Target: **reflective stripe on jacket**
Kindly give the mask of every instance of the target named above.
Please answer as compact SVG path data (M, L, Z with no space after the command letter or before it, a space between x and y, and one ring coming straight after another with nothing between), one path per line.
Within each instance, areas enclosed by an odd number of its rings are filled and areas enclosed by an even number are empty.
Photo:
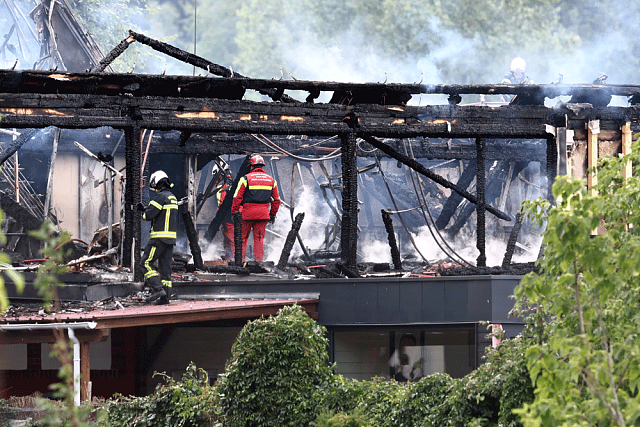
M176 197L167 189L162 189L157 195L149 204L143 215L143 219L151 222L151 227L150 238L155 238L160 239L164 243L173 245L176 244L178 216L178 203Z
M261 168L254 168L251 172L241 178L235 191L231 212L234 213L240 211L242 206L242 216L244 220L269 220L271 215L275 216L279 208L281 202L280 200L276 181Z

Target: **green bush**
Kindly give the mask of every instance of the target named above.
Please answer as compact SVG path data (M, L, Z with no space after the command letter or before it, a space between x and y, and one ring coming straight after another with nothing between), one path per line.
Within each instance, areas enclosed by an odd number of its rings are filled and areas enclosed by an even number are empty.
M322 396L331 380L332 370L328 363L326 329L319 325L306 314L300 306L294 305L281 309L278 315L249 322L241 331L232 348L232 355L226 365L226 372L220 378L217 385L219 393L224 425L230 427L254 426L259 427L295 427L306 426L316 418Z
M317 420L313 425L316 427L369 427L373 426L365 414L363 407L355 410L352 414L347 414L343 412L334 413L334 412L329 411L319 413Z
M126 397L120 396L110 400L107 406L108 416L108 426L115 427L184 427L212 425L218 416L214 413L217 398L214 388L208 385L209 380L206 371L196 368L192 362L187 368L181 382L177 382L164 374L165 384L159 384L156 388L154 394L143 397Z
M454 380L451 386L449 395L442 409L441 417L444 422L439 425L456 426L466 426L470 424L493 426L521 426L519 419L511 410L533 400L533 389L528 371L525 366L526 360L524 356L528 343L525 339L519 337L514 339L504 341L495 349L490 349L487 354L485 363L464 378Z

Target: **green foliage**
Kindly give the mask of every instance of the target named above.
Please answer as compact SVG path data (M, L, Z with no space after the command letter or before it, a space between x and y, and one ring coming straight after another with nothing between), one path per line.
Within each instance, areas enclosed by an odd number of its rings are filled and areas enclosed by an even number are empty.
M427 427L481 425L495 425L514 427L522 425L511 410L533 401L533 388L526 365L525 352L530 344L529 340L519 337L512 340L506 340L496 349L488 350L486 363L464 378L454 379L445 374L435 374L424 377L417 382L404 384L379 378L369 381L358 381L336 376L326 392L321 404L328 414L352 414L361 408L371 424L380 427Z
M214 412L217 397L215 388L208 385L209 379L206 371L198 368L191 362L186 370L181 382L177 382L168 376L163 375L165 384L159 384L152 395L143 397L128 397L118 396L107 405L108 419L107 426L116 427L134 427L138 426L153 427L182 427L211 425L217 416Z
M0 252L0 264L2 267L2 273L0 276L0 314L3 314L7 309L9 302L5 285L5 275L12 281L18 292L22 292L24 288L24 276L11 267L11 261L8 255L4 252ZM0 244L5 245L6 243L6 236L0 231ZM0 209L0 223L4 222L4 212Z
M280 310L277 316L255 320L247 324L239 334L232 348L232 355L226 365L226 372L218 381L218 389L225 426L294 427L307 425L315 419L321 397L332 375L328 360L326 349L328 342L324 335L326 330L310 318L301 307L293 305Z
M525 363L524 354L529 344L528 340L519 337L504 341L495 349L488 350L484 364L464 378L453 381L449 396L441 410L448 426L464 426L469 424L486 425L515 426L520 425L516 417L512 414L511 409L520 407L525 403L533 401L533 389Z
M46 261L40 264L34 284L39 294L43 299L45 310L50 311L52 305L57 299L57 289L64 285L58 280L58 275L66 272L67 268L64 264L64 258L65 256L64 243L69 242L70 236L68 232L56 233L52 224L48 221L44 221L39 229L30 232L30 236L36 238L44 243L42 254Z
M364 413L363 408L358 408L351 414L346 414L342 412L335 413L330 411L320 413L317 419L313 425L317 427L370 427L372 425Z
M539 221L547 220L547 228L544 234L545 253L539 261L541 273L526 276L516 290L520 313L529 313L531 334L537 337L537 343L526 351L527 365L536 389L534 401L519 412L526 426L575 424L586 425L634 425L640 422L638 387L640 380L640 313L638 306L640 290L640 205L639 153L640 145L636 140L633 154L620 158L601 159L597 168L597 194L589 194L583 182L560 176L553 187L555 203L544 218L540 213L545 207L530 206L531 216ZM622 168L628 161L634 165L634 176L625 182L622 178ZM591 236L595 229L601 230L597 236Z

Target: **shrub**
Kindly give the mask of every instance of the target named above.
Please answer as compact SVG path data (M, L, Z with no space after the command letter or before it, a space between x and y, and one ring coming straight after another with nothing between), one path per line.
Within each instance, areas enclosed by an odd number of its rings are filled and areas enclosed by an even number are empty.
M321 412L313 426L318 427L369 427L373 425L364 413L363 407L355 410L352 414L347 414L343 412L334 413L330 411Z
M306 426L316 418L319 403L330 382L332 371L328 363L326 329L319 325L306 314L300 306L295 305L281 309L278 315L249 322L241 331L232 348L232 357L227 361L225 374L221 375L217 385L220 396L221 410L224 417L224 425L231 427L251 426L264 427Z
M164 374L165 384L159 384L152 395L141 397L126 397L120 396L110 401L107 407L108 415L108 425L114 427L135 427L139 426L152 427L185 427L210 425L217 417L214 412L216 405L216 399L215 388L208 386L209 379L206 371L196 368L192 362L187 368L181 382L177 382Z

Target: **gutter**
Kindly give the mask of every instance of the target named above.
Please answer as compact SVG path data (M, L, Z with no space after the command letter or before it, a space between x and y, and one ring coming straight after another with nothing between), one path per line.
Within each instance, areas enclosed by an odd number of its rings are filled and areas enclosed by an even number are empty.
M80 403L80 343L74 332L75 329L95 329L98 323L94 322L74 322L72 323L50 323L40 324L36 323L26 324L10 324L0 325L0 332L11 331L27 331L61 329L67 329L70 340L74 343L73 348L74 357L73 358L74 395L74 403L77 407Z

